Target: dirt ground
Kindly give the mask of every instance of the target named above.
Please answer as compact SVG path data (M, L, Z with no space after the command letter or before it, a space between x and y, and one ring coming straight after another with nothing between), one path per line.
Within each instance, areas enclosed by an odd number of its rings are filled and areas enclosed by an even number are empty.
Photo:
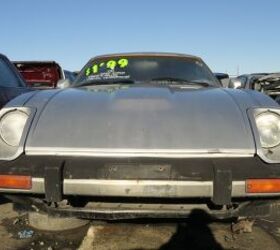
M161 250L178 249L248 249L261 250L266 249L273 250L280 249L280 223L272 219L255 222L252 233L245 233L233 234L231 230L231 221L215 222L211 221L205 214L196 214L191 219L184 221L136 221L128 223L106 223L92 222L88 225L78 229L61 232L46 232L35 230L28 225L28 221L26 215L19 215L12 210L12 204L4 201L0 205L0 249L6 250L10 249L45 250L54 250L58 249L67 250L75 250L73 249L86 250L90 249L99 250L146 250L159 249Z

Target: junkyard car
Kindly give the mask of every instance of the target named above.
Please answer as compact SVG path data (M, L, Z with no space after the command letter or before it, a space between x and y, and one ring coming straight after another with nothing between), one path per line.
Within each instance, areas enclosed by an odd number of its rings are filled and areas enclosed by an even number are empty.
M9 101L15 97L30 90L26 88L26 85L24 81L18 73L16 69L8 59L7 57L1 54L0 55L0 109Z
M56 215L98 219L125 219L155 217L186 217L195 209L203 210L216 217L249 216L254 217L267 215L274 209L278 211L280 192L280 108L271 98L256 91L228 89L223 88L204 62L199 57L177 54L153 53L129 53L100 56L91 59L81 71L73 86L67 89L39 91L25 94L8 105L0 111L0 191L16 203L21 203L31 210L44 212L50 215Z
M67 71L63 71L61 67L57 62L53 61L13 61L14 64L23 77L27 83L28 86L30 87L42 89L51 88L56 88L57 86L58 81L62 79L66 79L65 74L69 75L71 72Z
M280 73L260 73L256 74L247 74L238 76L235 80L232 81L230 87L233 88L239 88L251 89L256 90L265 94L276 100L279 104L280 102L280 97L279 99L280 91Z

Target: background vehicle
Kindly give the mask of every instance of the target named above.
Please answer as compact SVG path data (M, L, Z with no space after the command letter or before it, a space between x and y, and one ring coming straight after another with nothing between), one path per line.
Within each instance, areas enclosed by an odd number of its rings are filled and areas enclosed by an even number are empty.
M90 60L81 71L71 87L61 90L39 91L35 96L25 95L25 101L20 97L0 111L0 124L4 129L0 130L0 191L15 202L24 204L32 211L37 209L50 215L55 215L108 220L144 218L177 218L188 217L194 209L201 210L219 218L236 217L240 216L265 217L273 210L278 209L280 197L280 108L271 98L256 91L239 91L221 87L220 83L203 61L198 57L180 54L158 53L129 53L99 56Z
M19 95L26 92L30 91L31 90L26 87L26 85L24 81L14 66L8 59L7 57L1 54L0 55L0 109L10 100Z
M241 75L232 80L228 87L232 88L245 89L249 89L256 90L265 94L276 100L279 104L280 100L279 96L280 94L280 73L257 73L253 74L247 74Z
M38 88L42 89L47 88L56 88L57 86L58 81L62 79L65 79L65 75L64 72L61 67L57 62L53 61L13 61L14 64L23 77L27 83L27 85L34 88ZM71 76L67 71L67 73L68 74L70 78Z
M241 82L238 84L240 84L239 88L246 89L253 89L253 85L256 80L260 78L269 74L270 73L255 73L251 74L245 74L238 76L234 78L236 81ZM231 88L232 88L236 87L233 85L228 86Z
M65 79L69 79L70 82L74 82L76 78L76 77L78 74L74 72L66 70L64 70L64 73Z

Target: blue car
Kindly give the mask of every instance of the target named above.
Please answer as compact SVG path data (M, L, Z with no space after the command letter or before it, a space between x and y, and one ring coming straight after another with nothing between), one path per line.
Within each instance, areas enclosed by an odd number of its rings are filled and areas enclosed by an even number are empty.
M0 55L0 109L9 101L15 97L23 93L30 91L30 89L26 87L26 84L17 70L7 57L1 54Z

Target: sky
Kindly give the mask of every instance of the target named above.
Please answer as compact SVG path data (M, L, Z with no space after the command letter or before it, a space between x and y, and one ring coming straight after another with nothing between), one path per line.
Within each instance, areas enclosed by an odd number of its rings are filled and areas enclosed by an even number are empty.
M47 0L43 1L33 0L0 0L0 53L4 54L12 60L55 60L64 68L70 70L80 70L90 58L101 54L125 52L176 52L196 55L202 57L212 70L216 72L225 72L232 75L257 72L280 72L280 0L274 0L191 0L137 0Z

